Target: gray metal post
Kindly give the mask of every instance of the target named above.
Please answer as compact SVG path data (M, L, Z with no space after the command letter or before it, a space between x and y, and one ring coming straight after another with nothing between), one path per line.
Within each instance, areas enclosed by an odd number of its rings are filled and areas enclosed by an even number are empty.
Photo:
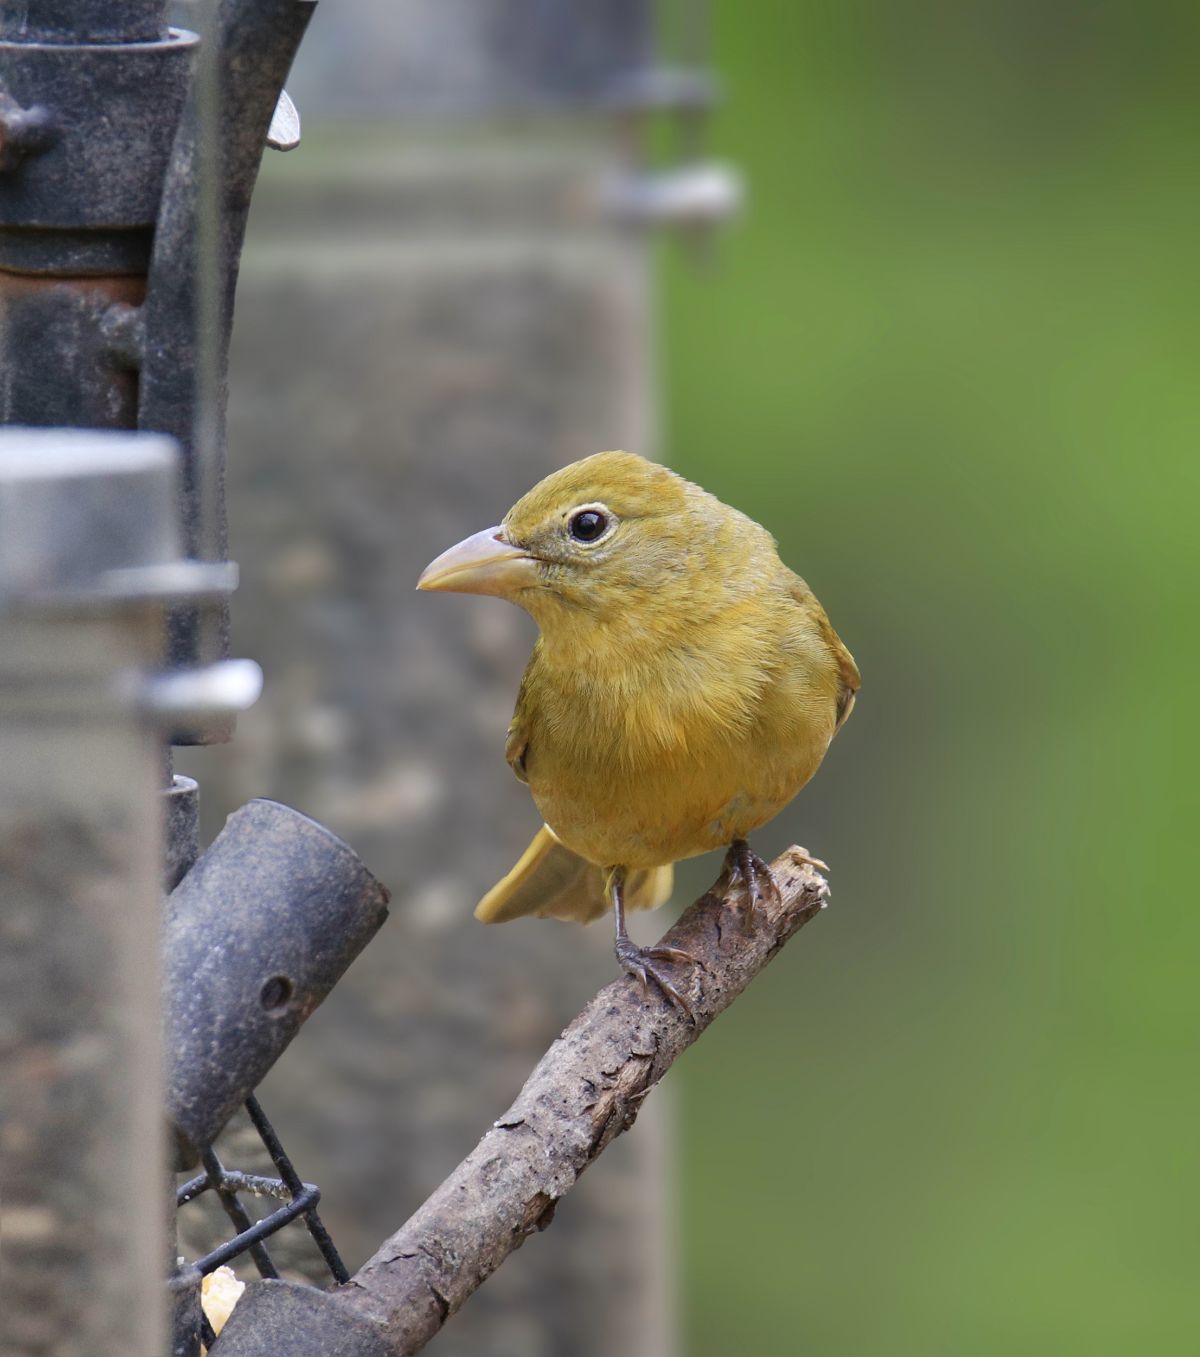
M166 1173L159 1044L160 732L151 711L162 654L164 602L204 580L179 563L176 513L177 455L169 440L147 436L41 430L0 432L0 1071L3 1117L0 1127L0 1352L6 1357L113 1357L161 1352L165 1336L162 1272L168 1244L158 1186Z

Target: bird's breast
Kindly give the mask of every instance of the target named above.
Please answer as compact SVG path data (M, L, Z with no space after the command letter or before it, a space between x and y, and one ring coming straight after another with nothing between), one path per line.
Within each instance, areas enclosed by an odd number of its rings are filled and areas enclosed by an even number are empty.
M832 712L781 690L757 691L752 709L728 695L717 685L689 699L645 683L603 692L595 684L586 700L545 687L530 717L526 775L540 814L567 846L595 864L653 868L724 846L752 832L784 807L818 767L832 732Z

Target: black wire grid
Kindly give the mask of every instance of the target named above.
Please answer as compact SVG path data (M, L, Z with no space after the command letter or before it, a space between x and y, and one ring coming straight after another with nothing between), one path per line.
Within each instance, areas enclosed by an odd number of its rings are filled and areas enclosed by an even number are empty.
M349 1280L349 1274L316 1208L321 1196L319 1186L302 1182L284 1148L254 1095L245 1100L246 1110L280 1176L276 1179L227 1169L211 1148L202 1155L203 1173L176 1188L177 1209L212 1189L239 1233L199 1259L193 1264L203 1276L248 1252L262 1277L276 1279L280 1276L264 1241L301 1216L333 1279L340 1284ZM240 1192L280 1199L284 1204L258 1221L253 1221L239 1199ZM216 1340L206 1315L202 1319L202 1339L207 1348Z

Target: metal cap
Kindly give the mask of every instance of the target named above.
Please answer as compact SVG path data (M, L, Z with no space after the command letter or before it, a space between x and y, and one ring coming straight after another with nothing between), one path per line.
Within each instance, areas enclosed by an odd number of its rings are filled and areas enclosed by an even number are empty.
M179 535L176 508L178 453L174 441L161 435L96 430L0 428L0 602L106 592L113 572L166 564L179 558Z

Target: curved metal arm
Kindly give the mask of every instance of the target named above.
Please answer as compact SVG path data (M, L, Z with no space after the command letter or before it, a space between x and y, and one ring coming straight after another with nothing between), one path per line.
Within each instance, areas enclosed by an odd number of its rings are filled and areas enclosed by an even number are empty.
M184 448L182 511L185 550L201 560L220 560L227 554L223 492L227 363L239 262L251 198L271 123L290 67L315 6L315 0L222 0L210 30L203 35L200 61L190 101L178 129L163 194L146 297L139 414L140 428L172 433ZM171 621L170 661L179 666L222 658L227 654L227 608L204 637L196 610L177 610Z

